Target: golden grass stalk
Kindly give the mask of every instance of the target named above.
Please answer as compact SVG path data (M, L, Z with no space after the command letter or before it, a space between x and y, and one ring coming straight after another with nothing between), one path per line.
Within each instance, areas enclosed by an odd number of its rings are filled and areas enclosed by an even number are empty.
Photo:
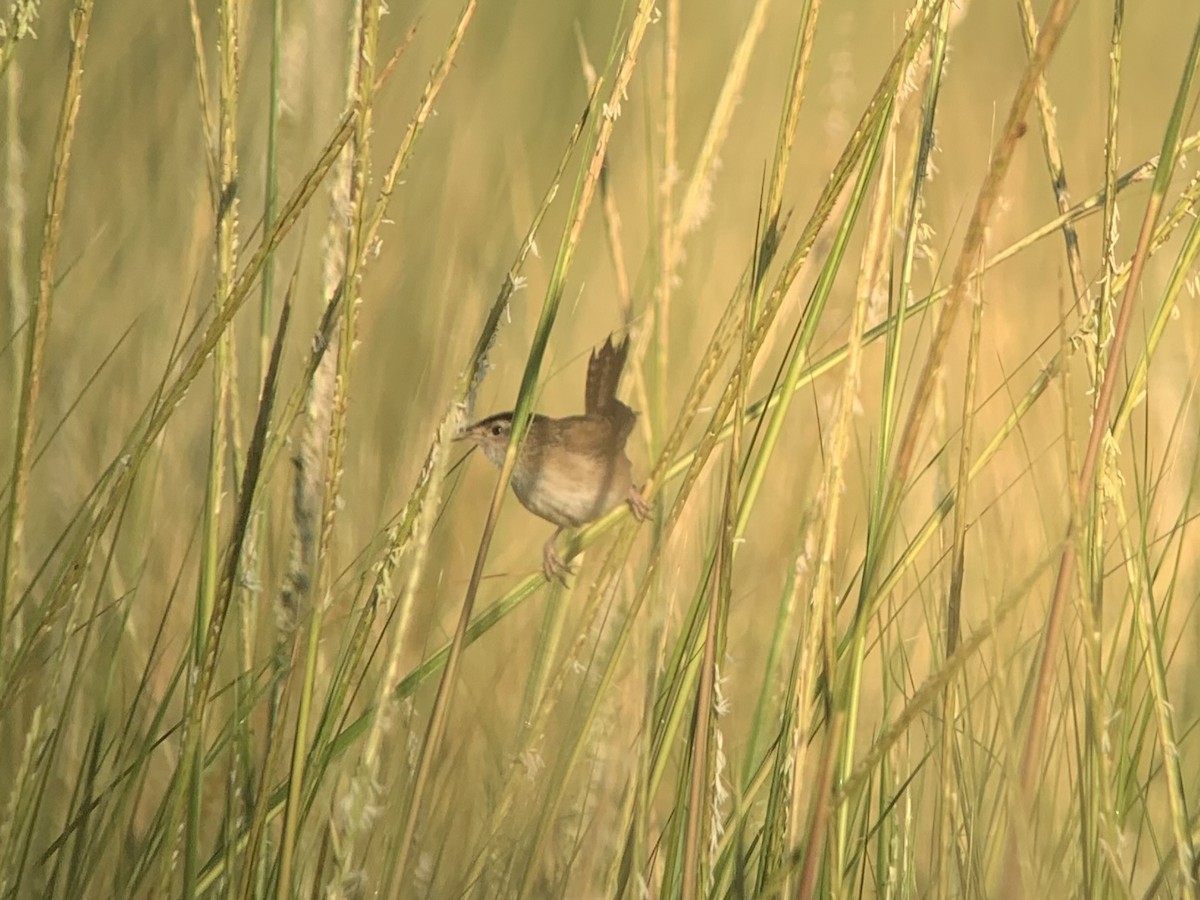
M52 299L74 141L81 102L84 59L88 43L93 3L89 0L78 0L72 10L69 22L71 39L67 65L67 76L60 105L39 261L38 290L30 308L17 409L15 447L11 470L11 492L3 539L3 568L0 572L0 661L8 655L7 624L10 605L17 592L22 564L22 541L27 502L27 487L47 335L52 308ZM4 57L0 62L1 78L11 49L22 33L22 22L27 28L32 8L29 4L15 4L12 11L15 27L4 46Z
M1107 365L1094 410L1092 427L1076 490L1081 498L1089 490L1097 473L1101 445L1110 437L1107 421L1119 371L1123 368L1122 352L1130 324L1134 297L1154 237L1156 223L1163 204L1168 183L1179 150L1184 109L1188 101L1193 76L1200 61L1200 28L1195 35L1172 113L1164 137L1159 166L1145 212L1122 301L1115 324ZM1068 541L1062 555L1035 671L1032 705L1029 714L1029 727L1022 754L1020 772L1020 788L1027 803L1033 796L1035 775L1045 724L1053 657L1058 643L1068 587L1074 579L1077 547L1074 541ZM1187 830L1176 820L1177 833ZM1078 527L1073 521L1070 529Z

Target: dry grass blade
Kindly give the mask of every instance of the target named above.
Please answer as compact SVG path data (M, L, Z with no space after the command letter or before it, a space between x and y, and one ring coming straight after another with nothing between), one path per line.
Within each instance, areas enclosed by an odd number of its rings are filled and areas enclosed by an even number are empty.
M1072 0L1055 0L1044 21L1035 50L1009 110L989 168L975 204L952 279L948 295L939 314L931 345L916 384L909 417L900 439L892 480L893 490L888 499L885 522L893 517L899 498L894 491L907 482L922 424L927 413L935 376L940 368L955 319L966 297L974 272L981 265L985 229L1018 142L1024 131L1024 119L1040 77L1066 25L1073 4Z
M76 128L82 97L83 64L88 43L93 0L77 0L70 17L71 41L67 64L67 77L63 92L54 144L52 174L48 192L39 261L38 289L31 308L17 410L15 448L11 469L12 492L5 520L2 546L3 566L0 570L0 661L8 655L7 625L9 604L16 593L21 566L23 533L27 502L27 483L35 433L34 428L41 385L45 346L51 313L51 305ZM11 43L5 41L4 60L0 64L0 78L7 63L9 52L20 32L21 4L14 4L13 13L18 19Z
M1174 109L1165 134L1160 161L1150 199L1147 205L1109 349L1109 360L1095 405L1092 427L1076 490L1080 498L1089 489L1096 474L1101 445L1109 430L1108 417L1117 379L1122 368L1122 350L1128 335L1137 288L1149 253L1166 190L1179 149L1183 111L1189 99L1192 78L1200 61L1200 26L1194 36ZM1052 660L1056 651L1068 589L1074 578L1074 568L1077 561L1075 542L1069 540L1062 555L1048 613L1035 675L1028 729L1021 759L1021 790L1025 798L1031 798L1034 790L1033 780L1042 743L1052 668Z

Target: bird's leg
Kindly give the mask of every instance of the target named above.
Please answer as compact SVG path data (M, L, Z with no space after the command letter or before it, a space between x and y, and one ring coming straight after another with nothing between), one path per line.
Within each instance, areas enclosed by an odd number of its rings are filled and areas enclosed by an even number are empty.
M651 510L649 505L636 487L631 486L627 495L626 500L630 507L633 515L638 521L645 521L649 518Z
M555 541L564 528L559 526L544 545L543 558L543 571L548 581L557 580L566 587L566 575L572 572L571 567L566 564L555 547Z

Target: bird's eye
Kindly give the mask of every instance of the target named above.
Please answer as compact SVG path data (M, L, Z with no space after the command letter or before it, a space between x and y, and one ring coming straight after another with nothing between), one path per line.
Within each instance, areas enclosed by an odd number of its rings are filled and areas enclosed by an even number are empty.
M495 424L492 426L491 433L495 436L500 436L503 432L503 427L499 424Z

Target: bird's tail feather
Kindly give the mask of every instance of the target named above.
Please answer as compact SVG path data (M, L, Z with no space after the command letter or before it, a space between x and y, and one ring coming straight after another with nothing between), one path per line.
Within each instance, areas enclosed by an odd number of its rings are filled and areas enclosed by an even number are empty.
M616 401L616 393L627 355L629 342L627 337L615 346L610 336L601 348L593 351L589 360L585 394L585 414L600 414L612 409L614 404L623 405Z

